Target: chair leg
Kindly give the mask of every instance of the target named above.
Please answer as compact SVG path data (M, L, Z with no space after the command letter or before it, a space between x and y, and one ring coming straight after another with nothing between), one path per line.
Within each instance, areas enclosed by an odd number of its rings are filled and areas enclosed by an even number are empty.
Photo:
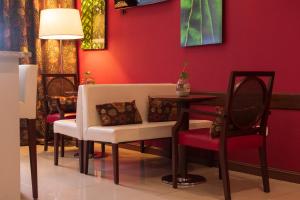
M83 165L84 173L87 174L88 174L89 162L89 141L84 141L83 144Z
M81 140L77 140L78 142L79 159L79 163L80 173L84 173L83 156L84 155L83 150L83 141Z
M169 138L168 141L168 145L167 143L168 148L167 151L167 155L166 156L170 159L172 159L172 153L173 145L172 140L173 142L172 138Z
M38 198L38 189L37 170L37 161L36 142L36 129L35 125L36 121L35 119L27 119L28 135L29 146L30 158L31 176L32 184L32 188L33 198L36 199Z
M48 147L49 137L50 137L49 134L49 125L50 124L46 123L45 131L44 140L44 151L48 151Z
M220 165L221 169L221 173L223 184L225 200L231 200L230 183L229 179L228 166L227 156L225 152L220 151L219 153Z
M101 143L101 149L102 157L105 157L106 151L105 147L105 143L103 143L105 142Z
M58 161L59 147L60 134L58 133L54 133L54 165L58 165Z
M262 176L264 192L267 193L271 192L270 191L269 177L268 168L267 162L266 149L265 147L260 147L259 150L260 159L261 169L261 176Z
M78 149L79 147L79 143L77 138L75 141L75 145Z
M92 156L93 158L94 154L94 141L89 141L89 145L90 153Z
M210 167L214 167L215 165L215 161L214 163L215 159L215 152L214 151L210 151L208 154L208 158L209 156L208 161L208 166Z
M61 144L61 148L60 155L62 157L64 157L65 147L65 143L64 142L65 138L64 135L61 135L60 140Z
M145 152L145 145L143 140L141 141L140 142L140 152L143 153Z
M222 175L220 163L219 161L218 166L218 170L219 176L219 180L222 180Z
M112 144L112 152L113 164L113 168L114 182L115 184L119 184L119 161L118 144Z
M177 181L178 165L178 145L176 140L173 136L172 141L172 174L173 184L173 188L177 188Z

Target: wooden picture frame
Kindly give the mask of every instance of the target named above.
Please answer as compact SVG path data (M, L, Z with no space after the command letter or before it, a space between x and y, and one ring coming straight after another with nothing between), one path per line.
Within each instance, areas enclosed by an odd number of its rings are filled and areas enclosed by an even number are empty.
M218 44L222 44L222 32L223 4L223 0L196 0L192 1L188 0L181 0L180 8L181 12L180 16L181 20L181 24L180 28L181 32L181 46L186 47L203 45Z
M82 24L83 27L84 37L81 44L81 48L84 50L101 50L106 49L106 16L107 8L106 10L107 4L106 6L107 2L106 0L81 0Z

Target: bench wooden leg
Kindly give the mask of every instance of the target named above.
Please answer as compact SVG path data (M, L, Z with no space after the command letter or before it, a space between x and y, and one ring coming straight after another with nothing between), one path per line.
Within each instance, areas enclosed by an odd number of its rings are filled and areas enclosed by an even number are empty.
M101 149L102 157L105 157L106 149L105 148L105 144L103 141L101 144Z
M93 141L89 141L89 145L88 143L89 147L89 152L92 156L93 157L95 152L94 149L94 143L96 142Z
M89 141L84 141L83 144L83 165L84 173L87 174L88 174L88 170L89 166L88 167L89 163Z
M83 141L81 140L77 140L78 142L79 159L79 163L80 173L84 173L84 169L83 158L84 153L83 152Z
M60 134L58 133L54 133L54 165L58 165L58 160L59 148L59 144Z
M75 145L78 149L79 147L79 143L77 138L75 141Z
M145 143L142 139L142 141L140 141L140 151L141 153L145 153Z
M37 161L36 142L36 124L35 126L36 120L34 119L27 119L28 135L29 146L30 158L31 177L32 183L32 188L33 198L36 199L38 198L38 189L37 170Z
M112 144L112 154L113 162L114 182L115 184L119 184L119 161L118 148L118 144Z

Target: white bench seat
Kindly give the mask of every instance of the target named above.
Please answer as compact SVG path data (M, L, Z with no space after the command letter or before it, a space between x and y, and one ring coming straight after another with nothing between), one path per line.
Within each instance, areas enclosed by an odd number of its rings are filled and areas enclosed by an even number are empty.
M86 134L86 140L97 141L103 141L111 143L121 143L128 142L161 138L170 138L172 133L172 128L176 122L174 121L170 121L166 122L145 122L141 124L120 125L118 126L92 126L87 129ZM212 122L208 120L190 120L190 128L192 129L201 128L205 128L210 127Z
M59 120L54 122L54 132L57 133L63 133L64 135L76 138L82 138L81 134L78 131L76 121L75 119L62 119L64 120Z

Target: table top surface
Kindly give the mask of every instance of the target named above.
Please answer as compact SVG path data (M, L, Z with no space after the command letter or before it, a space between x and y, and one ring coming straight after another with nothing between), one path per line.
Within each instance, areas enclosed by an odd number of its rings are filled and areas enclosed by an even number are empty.
M210 100L217 98L216 96L210 95L191 95L183 97L182 97L175 95L154 95L149 97L154 98L160 100L174 101L179 102L197 102L201 101Z

